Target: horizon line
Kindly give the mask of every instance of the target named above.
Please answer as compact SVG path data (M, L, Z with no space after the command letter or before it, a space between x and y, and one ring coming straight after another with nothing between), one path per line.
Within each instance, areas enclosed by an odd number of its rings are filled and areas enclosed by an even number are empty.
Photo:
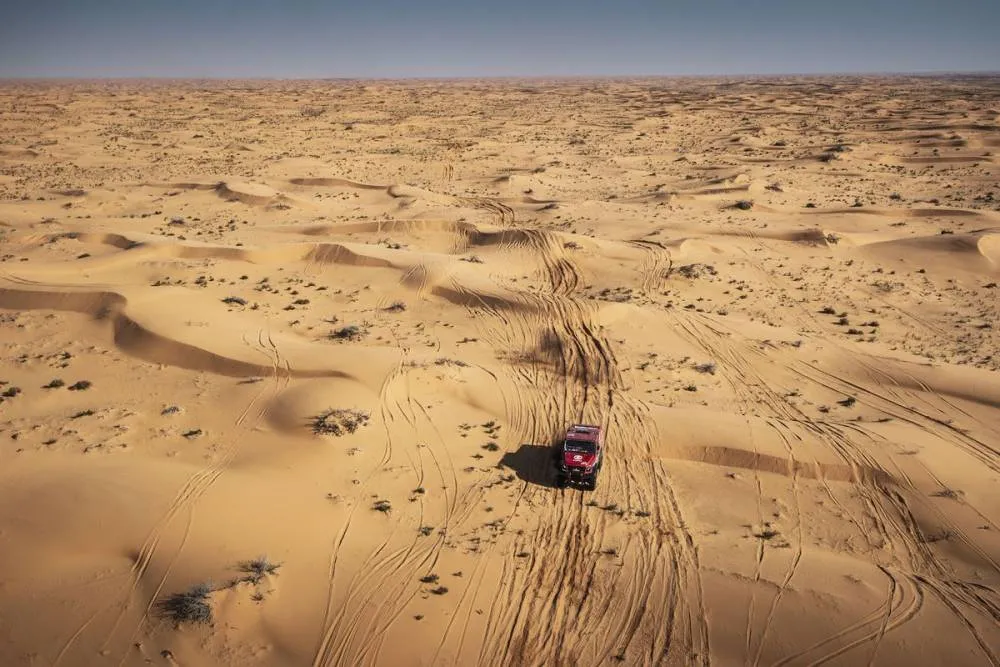
M661 73L617 74L514 74L492 75L360 76L235 76L213 75L144 75L122 76L96 75L87 76L69 75L0 75L0 83L32 81L101 81L106 82L125 81L201 81L310 82L351 82L374 81L391 82L414 81L551 80L679 79L715 79L722 78L763 79L787 77L811 78L836 77L913 77L956 76L1000 76L1000 70L946 70L892 70L805 72L794 71L761 73L745 72L734 73L666 74Z

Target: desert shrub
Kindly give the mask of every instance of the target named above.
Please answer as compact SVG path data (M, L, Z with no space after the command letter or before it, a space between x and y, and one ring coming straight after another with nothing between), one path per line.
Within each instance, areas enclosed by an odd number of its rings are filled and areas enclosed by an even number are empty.
M883 293L892 293L895 289L903 287L903 283L894 282L886 280L876 280L871 283L871 286Z
M329 336L332 338L342 340L350 340L352 341L362 339L368 332L357 325L347 325L336 330Z
M361 427L367 424L369 417L368 413L362 411L349 409L331 409L315 417L312 425L314 434L341 436L357 431Z
M754 537L764 540L768 540L772 539L780 534L778 531L768 526L758 531L753 533Z
M715 362L705 362L707 363L696 364L694 367L695 370L700 373L706 373L714 375L716 371L716 366Z
M239 568L246 576L243 580L257 585L266 575L274 575L282 564L270 562L266 556L262 555L252 560L241 562Z
M178 624L186 623L207 624L212 622L212 608L210 603L209 596L212 591L210 585L202 583L194 586L185 592L172 594L158 603L158 607L161 614Z
M686 278L693 279L701 277L704 273L712 276L717 275L717 271L714 266L700 263L696 263L680 266L676 271Z
M462 367L467 367L468 363L464 361L442 357L436 360L434 364L439 366L446 365L452 365Z

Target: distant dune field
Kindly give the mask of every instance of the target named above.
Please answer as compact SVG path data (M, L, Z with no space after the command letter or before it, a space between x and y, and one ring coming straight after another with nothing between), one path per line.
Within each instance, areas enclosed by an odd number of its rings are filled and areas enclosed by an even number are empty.
M333 82L9 83L0 88L0 664L57 666L656 665L999 665L1000 659L1000 112L1000 80L987 78L841 78L814 79ZM605 465L595 492L555 488L550 448L571 422L600 423L607 433Z

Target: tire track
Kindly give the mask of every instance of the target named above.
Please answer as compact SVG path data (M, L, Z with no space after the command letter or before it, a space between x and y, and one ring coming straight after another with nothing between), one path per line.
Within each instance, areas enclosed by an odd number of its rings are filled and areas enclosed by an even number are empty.
M388 407L396 402L391 400L390 389L392 384L401 373L406 354L405 348L401 348L400 359L393 371L384 378L379 394L379 401L385 435L383 449L379 463L373 467L360 483L354 495L354 501L342 528L332 544L327 575L327 603L320 636L312 663L313 667L334 664L332 660L340 645L334 643L337 637L337 631L343 618L345 606L341 606L339 613L334 613L335 596L340 557L348 534L353 525L356 512L361 503L361 498L366 495L368 487L372 479L392 458L393 446L392 433L389 427L394 418ZM355 588L356 576L348 584L348 594Z
M628 241L633 246L646 252L639 269L641 289L649 294L658 292L667 276L672 272L673 266L672 256L668 248L660 242L642 239Z
M1000 473L1000 450L958 429L944 419L928 414L902 402L846 379L831 374L810 363L800 362L793 367L803 378L830 389L847 393L849 389L852 393L857 392L859 400L896 418L940 435L941 439L956 445L994 473Z
M600 664L608 659L616 640L622 652L643 652L646 664L659 663L670 649L684 657L693 646L701 664L709 661L708 639L694 539L686 529L678 502L652 456L656 437L644 408L621 391L622 378L609 342L596 332L593 308L571 297L580 283L579 272L550 234L529 229L519 238L538 255L549 286L543 293L520 292L515 298L531 306L502 313L486 308L477 310L501 322L498 326L483 325L484 335L494 334L494 345L503 346L527 362L527 370L507 368L519 401L509 416L523 442L548 443L569 421L603 423L607 429L608 464L603 475L610 496L650 508L652 526L638 530L620 552L633 568L602 568L599 557L609 519L603 513L595 517L587 511L583 495L572 491L535 489L529 493L542 503L543 512L534 531L515 541L514 550L532 553L526 568L505 567L497 598L490 609L479 661L486 664ZM632 572L632 581L617 582L622 570ZM654 637L652 644L637 645L638 638ZM661 608L667 606L668 621L664 629ZM549 388L534 396L533 387ZM532 337L534 331L541 331L536 344ZM666 599L650 602L659 593Z
M460 200L461 204L485 211L492 215L500 227L505 227L513 226L515 223L515 214L512 208L494 199L479 197L472 198L464 198Z
M863 535L872 532L891 548L889 555L892 568L901 572L912 572L919 582L927 588L932 581L938 594L948 598L946 603L968 628L980 645L984 645L983 639L963 608L970 609L995 622L1000 622L999 605L989 599L991 592L971 594L966 585L950 578L947 569L934 553L930 545L932 541L924 534L903 492L875 459L849 437L843 427L830 423L813 421L781 397L769 401L764 395L759 402L780 418L796 422L807 428L808 432L838 455L853 471L854 485L868 522L851 513L846 513L850 520ZM688 320L686 329L693 342L701 342L705 349L729 363L734 363L736 346L727 344L711 327L692 328L694 320ZM787 370L806 380L845 394L844 385L838 387L836 378L808 363L794 362L785 366ZM862 387L842 381L859 392L871 392ZM747 352L760 355L760 351L748 345ZM879 546L866 537L873 548ZM931 418L931 423L940 423Z
M913 619L923 606L924 594L917 578L883 566L881 570L889 580L886 598L875 610L858 621L801 651L788 655L774 663L774 667L795 664L819 665L830 661L848 652L870 643L873 648L868 664L873 664L879 645L886 634Z
M338 613L328 612L321 641L313 665L375 664L392 626L419 591L418 576L434 569L447 538L456 523L462 520L456 511L475 503L471 498L482 488L482 480L475 482L467 492L460 496L456 466L437 426L424 405L416 399L410 384L410 375L401 364L396 373L385 383L381 396L387 441L393 440L388 426L397 414L402 416L416 446L417 458L421 461L418 484L424 484L424 451L429 458L443 489L443 507L440 514L428 519L439 528L431 540L421 534L420 529L426 522L424 495L420 496L421 507L417 525L397 524L386 540L366 561L366 573L352 576L342 597ZM383 556L388 545L401 528L412 532L412 537L401 547ZM394 453L403 448L391 448L369 478L390 462ZM332 572L328 608L333 604L336 573ZM395 395L393 388L404 384L402 403ZM343 547L343 537L335 549L339 552ZM451 628L449 623L443 642Z
M762 620L756 617L757 589L753 587L747 612L744 649L744 664L759 664L778 609L784 594L797 570L803 556L803 536L802 532L803 512L801 503L800 472L805 463L796 453L795 442L802 442L802 437L787 426L786 421L792 417L785 398L771 391L767 383L748 359L706 327L701 327L692 320L674 317L675 328L692 343L700 346L714 359L720 361L720 370L736 398L738 412L744 420L755 457L759 454L752 417L755 407L767 407L775 418L764 418L764 424L781 439L785 452L789 474L793 524L792 551L783 575L777 583L777 590L767 607ZM767 553L764 538L757 537L753 580L756 585L762 577ZM762 504L765 481L757 469L753 469L756 492L758 524L760 530L764 529L764 514ZM821 480L827 493L837 506L843 507L825 480Z
M102 646L102 650L107 650L114 640L151 565L171 527L181 514L187 513L184 531L153 591L146 601L142 616L131 633L128 643L129 647L153 608L175 564L186 544L194 522L194 506L225 472L238 453L244 432L256 425L263 416L268 402L260 407L261 399L270 390L271 400L287 386L291 377L290 367L280 354L269 334L262 329L257 332L257 349L268 356L272 365L272 382L263 386L234 420L235 433L224 441L226 447L216 461L192 474L180 488L139 549L129 574L131 582L124 602ZM125 649L121 662L126 661L130 648ZM63 650L64 655L69 648L69 643ZM251 344L245 337L244 344ZM248 422L251 413L254 417Z

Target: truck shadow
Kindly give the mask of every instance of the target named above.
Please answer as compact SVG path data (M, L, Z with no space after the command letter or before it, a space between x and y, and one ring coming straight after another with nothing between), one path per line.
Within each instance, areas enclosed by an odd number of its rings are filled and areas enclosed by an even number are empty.
M518 478L528 483L549 488L556 488L556 479L553 461L553 448L550 446L526 443L521 445L517 451L505 454L500 460L499 464L514 471Z

